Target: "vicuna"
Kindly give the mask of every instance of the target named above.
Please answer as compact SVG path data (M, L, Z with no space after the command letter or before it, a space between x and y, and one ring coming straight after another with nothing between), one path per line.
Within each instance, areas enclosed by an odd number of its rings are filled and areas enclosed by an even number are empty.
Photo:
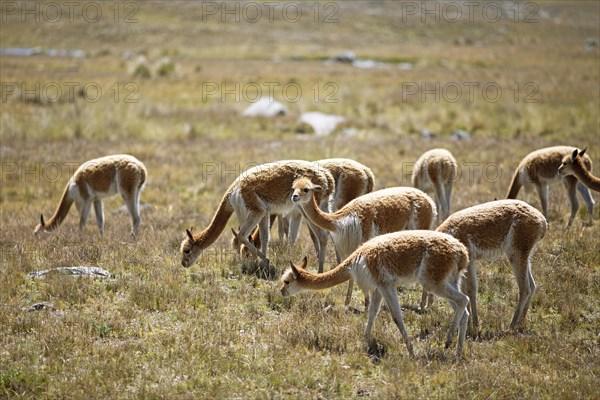
M297 267L292 263L290 268L283 273L281 280L281 292L283 296L291 296L306 290L319 290L329 288L345 282L352 278L356 281L365 295L371 298L364 338L370 343L372 326L383 299L401 333L410 355L415 356L405 327L396 287L410 285L417 281L428 291L447 299L454 311L454 315L447 334L446 347L450 346L452 339L458 328L458 342L456 350L457 357L461 357L468 321L468 306L469 298L459 290L460 280L469 260L467 249L456 239L448 235L433 231L402 231L378 236L366 242L335 268L322 274L315 274L305 270L307 262L305 258L301 267Z
M35 235L45 232L50 232L56 229L63 222L74 202L80 213L79 229L83 232L92 204L93 204L100 233L104 232L104 213L102 199L119 193L125 202L128 211L132 219L132 234L137 235L141 219L139 213L139 205L140 195L147 178L147 171L143 163L131 155L112 155L88 161L80 166L66 185L62 197L54 214L46 222L42 213L40 220L34 231Z

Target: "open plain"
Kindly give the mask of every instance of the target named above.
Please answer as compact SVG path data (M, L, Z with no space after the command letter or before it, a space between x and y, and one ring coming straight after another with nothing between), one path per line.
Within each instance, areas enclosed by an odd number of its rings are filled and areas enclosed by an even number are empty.
M413 164L422 153L437 146L451 150L461 169L454 185L451 212L505 196L516 165L528 152L551 145L583 146L600 171L600 4L592 1L488 2L427 2L373 1L256 3L250 2L81 2L63 3L2 1L1 49L16 49L0 55L1 80L0 303L0 399L167 398L364 398L597 399L600 376L600 214L596 206L591 227L583 205L569 231L565 227L570 210L562 184L549 187L549 228L531 262L537 287L524 329L514 332L508 329L518 293L509 262L503 258L478 262L480 334L467 336L461 363L443 345L452 310L439 298L429 312L418 313L421 287L405 288L399 295L416 356L411 360L387 309L382 310L374 325L377 349L368 348L362 337L366 320L360 291L355 290L351 310L344 308L345 284L322 293L305 293L293 298L282 298L277 280L292 259L297 265L305 254L313 271L317 259L305 226L293 248L275 239L270 251L272 269L264 271L251 262L242 263L232 247L230 229L189 269L182 268L179 248L187 227L206 228L227 188L240 173L260 163L286 159L352 158L372 168L377 188L409 186ZM130 237L130 219L119 196L105 200L105 233L101 236L91 215L83 234L78 231L79 216L74 207L59 230L34 240L33 231L42 212L49 219L73 170L86 160L120 152L134 155L146 165L149 179L143 192L140 234ZM346 119L330 135L316 136L297 120L308 110L342 116ZM80 265L103 267L111 277L94 278L53 275L43 278L28 278L30 271ZM253 101L271 94L287 107L287 115L270 118L240 115ZM537 192L522 190L518 197L539 208ZM359 62L337 62L331 57L352 50ZM336 266L331 245L324 269ZM228 224L237 229L235 215Z

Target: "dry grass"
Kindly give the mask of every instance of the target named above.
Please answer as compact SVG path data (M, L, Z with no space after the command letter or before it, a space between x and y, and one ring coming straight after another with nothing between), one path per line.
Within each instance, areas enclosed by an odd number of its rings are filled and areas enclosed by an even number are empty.
M411 360L387 311L382 311L373 328L380 347L368 349L362 337L366 316L343 308L344 287L287 299L279 295L276 281L257 274L252 265L242 265L230 249L229 229L192 269L182 269L178 249L185 226L205 227L228 184L246 167L276 159L351 157L372 167L379 187L409 184L410 167L421 153L433 147L446 147L455 155L464 172L454 189L453 210L504 196L514 167L526 153L540 147L562 144L587 147L591 159L600 164L598 50L584 51L586 38L597 38L598 4L536 3L548 15L535 24L509 22L421 23L416 16L402 24L397 2L341 4L338 23L314 25L308 18L297 23L221 24L216 16L203 23L200 7L190 2L138 4L137 24L111 23L106 17L96 26L79 20L53 25L2 21L2 47L81 48L89 53L85 59L1 56L2 82L46 83L51 82L97 82L104 94L96 104L78 99L42 104L15 94L2 104L2 188L0 194L0 398L491 398L593 398L597 396L600 313L600 266L598 210L592 227L583 226L587 212L582 209L570 231L564 229L569 210L563 188L555 186L550 189L550 229L533 259L533 273L538 286L523 332L511 333L508 328L518 294L509 264L503 259L479 263L481 335L466 342L464 362L454 362L452 349L442 349L451 312L440 300L428 314L413 311L421 295L417 287L402 292L406 323L418 355ZM31 233L42 211L46 217L53 210L73 167L90 158L116 152L132 153L146 164L149 174L140 238L133 240L128 236L130 222L119 198L106 200L106 235L99 237L92 217L83 236L77 232L78 215L74 210L56 234L35 242ZM299 83L305 95L289 107L293 116L273 120L240 118L245 102L202 100L203 82L247 82ZM402 99L402 82L496 82L505 89L499 102L473 101L441 102ZM349 116L352 135L340 132L325 139L295 135L296 115L306 109ZM169 55L176 65L171 76L133 80L121 55L124 51L143 52L152 60ZM322 60L344 48L380 61L415 63L410 72L395 68L363 70L346 65L325 65ZM98 265L112 272L111 279L92 279L57 276L36 280L25 277L31 271L69 265ZM307 253L314 266L316 258L305 231L295 248L274 242L271 252L276 274ZM514 83L537 82L541 103L516 103L508 87ZM335 82L337 103L314 102L310 86ZM452 142L449 132L462 128L474 134L471 142ZM136 103L124 103L128 83L137 84ZM23 310L38 302L50 302L54 308L29 313ZM433 140L420 138L423 127L441 133ZM520 197L539 207L536 194L523 192ZM117 103L109 87L117 82L121 91ZM361 309L362 294L355 292L352 306ZM327 267L333 267L334 255L329 254Z

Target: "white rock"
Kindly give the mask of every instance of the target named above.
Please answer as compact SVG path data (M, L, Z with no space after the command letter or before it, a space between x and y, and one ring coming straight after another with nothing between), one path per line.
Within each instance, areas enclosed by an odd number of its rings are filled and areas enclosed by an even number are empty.
M288 112L285 106L281 103L272 99L268 98L263 98L248 106L242 113L243 116L248 116L253 117L257 116L264 117L273 117L282 115L286 115Z
M299 122L306 124L312 127L316 135L322 136L327 135L334 131L337 125L345 121L345 118L341 116L326 114L319 112L305 112L299 117Z
M87 276L110 277L111 275L109 272L102 268L93 266L75 266L73 267L59 267L57 268L39 271L33 271L28 274L29 277L42 277L48 274L53 273L64 275Z

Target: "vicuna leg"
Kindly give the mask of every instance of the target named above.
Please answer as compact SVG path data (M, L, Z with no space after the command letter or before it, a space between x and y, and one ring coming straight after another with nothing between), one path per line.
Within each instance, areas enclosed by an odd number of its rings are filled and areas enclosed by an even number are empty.
M295 244L298 236L300 225L302 219L302 215L299 211L294 211L287 215L289 229L288 232L288 238L290 245Z
M309 228L312 233L311 238L314 234L313 240L314 244L318 257L318 272L321 273L323 272L324 262L326 254L327 237L327 233L323 230L314 225L307 217L306 220Z
M91 207L91 200L87 200L85 201L84 201L80 208L80 221L79 228L82 232L87 221Z
M270 240L270 217L267 213L267 215L263 217L260 221L259 226L259 232L261 240L261 252L266 255L267 253L267 247Z
M445 191L442 182L440 181L441 177L438 177L438 180L434 183L435 195L438 205L439 203L438 214L438 221L442 221L446 219L448 211L446 202Z
M536 290L536 286L530 270L530 251L516 250L508 256L516 279L519 290L519 297L517 306L511 324L511 329L516 329L523 323L534 293Z
M347 306L350 304L353 291L354 282L353 278L350 278L348 285L345 301L345 306Z
M452 282L443 282L439 284L432 284L427 282L423 282L425 288L440 297L447 299L455 313L450 325L447 335L445 346L446 348L450 347L454 335L458 328L458 337L456 353L457 358L461 356L465 339L469 313L467 310L469 303L469 298L460 291L458 287L458 281Z
M572 176L564 177L563 182L567 192L571 207L571 212L568 224L567 226L570 227L573 222L579 207L578 201L576 195L576 189L577 179Z
M104 213L102 200L98 199L93 202L94 206L94 210L96 218L100 233L103 234L104 230Z
M588 188L580 182L578 181L576 185L577 190L579 191L586 205L588 212L588 217L590 225L592 223L593 213L594 204L595 204L594 200L590 192L589 188Z
M255 226L259 224L264 216L260 214L256 213L250 213L247 218L240 226L240 230L238 234L238 242L246 246L249 251L254 255L262 259L264 263L268 264L269 262L268 257L267 259L266 254L257 249L255 246L248 238L250 234L253 230ZM261 247L267 248L268 244L268 236L263 239L263 236L261 236ZM261 229L259 225L259 230Z
M139 213L139 191L133 193L120 193L126 205L128 211L132 220L132 233L135 237L137 234L141 220Z
M278 225L278 236L280 241L282 241L288 236L289 228L289 221L287 217L282 215L278 215L277 217Z
M365 338L367 342L370 342L372 338L372 329L373 323L379 311L382 299L382 297L379 290L375 290L370 293L371 301L368 310L368 317L366 326L365 331Z
M548 218L548 214L547 210L548 206L548 186L544 184L535 184L536 189L538 193L540 200L543 214L546 219Z
M381 294L384 299L387 306L390 310L394 321L400 331L405 343L410 356L414 357L413 349L403 321L402 311L398 300L397 291L395 287L383 287L378 290ZM369 313L372 311L369 309ZM375 300L373 297L373 301Z
M420 305L421 312L427 308L431 308L432 305L434 300L434 297L432 293L427 292L427 290L423 289L422 294Z
M467 268L465 279L466 291L469 298L469 305L471 312L471 316L473 328L475 333L477 333L479 327L477 305L477 300L478 284L476 267L474 259L470 259Z
M446 211L446 215L444 216L444 220L447 219L450 213L451 205L452 184L452 182L448 182L445 187L445 193Z

